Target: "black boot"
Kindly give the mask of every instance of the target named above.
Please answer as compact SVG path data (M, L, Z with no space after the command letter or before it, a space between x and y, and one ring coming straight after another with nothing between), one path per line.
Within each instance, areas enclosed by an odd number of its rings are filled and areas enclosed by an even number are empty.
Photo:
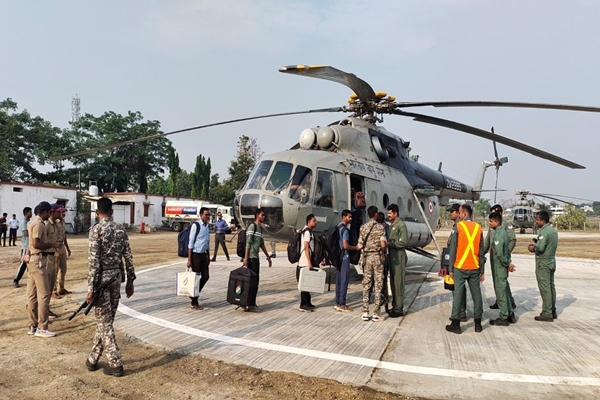
M552 312L552 317L553 319L557 319L557 313L556 309L553 309Z
M460 320L458 319L452 319L452 321L450 325L446 325L446 329L449 333L450 332L457 334L461 334L462 332L460 326Z
M492 309L499 309L499 307L496 301L494 304L493 302L492 306L491 304L489 308Z
M517 322L517 321L516 317L514 313L512 313L508 318L508 322L513 324Z
M480 333L478 332L482 332L481 318L475 318L474 320L475 332Z
M499 317L500 318L498 318L494 320L490 320L490 325L501 326L509 326L509 321L507 320L505 320Z

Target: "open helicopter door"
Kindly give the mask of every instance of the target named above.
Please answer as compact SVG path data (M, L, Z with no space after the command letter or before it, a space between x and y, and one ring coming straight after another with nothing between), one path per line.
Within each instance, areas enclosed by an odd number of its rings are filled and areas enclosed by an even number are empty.
M351 243L354 239L358 239L359 231L362 224L368 220L366 213L366 203L364 206L360 204L365 197L365 188L364 177L352 174L349 176L350 196L350 209L352 212L352 221L350 229L351 235ZM357 193L359 198L357 201ZM362 199L360 196L362 192Z
M329 170L319 168L317 171L317 177L316 184L314 188L313 203L313 211L318 223L317 230L321 231L338 223L341 217L341 210L339 206L345 207L346 203L347 184L343 174Z

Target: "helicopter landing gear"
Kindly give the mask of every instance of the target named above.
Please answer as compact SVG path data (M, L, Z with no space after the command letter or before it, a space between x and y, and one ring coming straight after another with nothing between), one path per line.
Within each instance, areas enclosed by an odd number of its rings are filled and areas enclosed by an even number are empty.
M525 234L526 232L525 228L520 228L520 234Z

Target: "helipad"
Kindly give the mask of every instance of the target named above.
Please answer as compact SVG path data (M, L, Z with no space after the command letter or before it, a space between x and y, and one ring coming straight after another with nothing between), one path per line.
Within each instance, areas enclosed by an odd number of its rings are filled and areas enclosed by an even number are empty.
M116 324L118 328L142 340L170 350L199 354L228 362L245 364L264 369L286 371L327 378L402 394L434 398L600 398L600 262L575 259L560 259L556 276L558 319L551 323L533 321L542 308L535 279L533 256L513 256L517 271L509 277L516 302L518 323L507 327L489 326L489 319L498 317L497 310L489 310L485 305L494 301L490 270L484 285L484 331L478 334L474 332L472 318L463 327L462 335L449 334L444 329L451 311L451 293L445 290L437 274L438 264L418 256L409 256L409 273L407 277L407 316L378 323L360 321L360 306L362 296L360 280L356 278L350 283L348 304L355 310L351 314L334 311L334 283L330 292L313 296L313 303L319 308L313 313L298 312L299 294L296 287L295 268L280 254L270 269L263 263L258 299L259 313L246 313L225 302L228 273L240 263L220 261L210 264L211 277L199 300L206 310L196 311L189 309L189 299L175 297L175 273L184 269L184 263L180 262L138 271L135 297L122 300Z

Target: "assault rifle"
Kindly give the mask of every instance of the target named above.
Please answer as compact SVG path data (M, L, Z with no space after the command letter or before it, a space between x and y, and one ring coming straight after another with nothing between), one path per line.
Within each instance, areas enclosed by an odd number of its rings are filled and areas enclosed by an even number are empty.
M105 289L114 282L115 282L120 275L114 275L111 279L104 283L99 285L94 291L92 299L90 303L84 301L79 307L68 319L70 321L83 309L85 308L84 315L88 315L91 309L97 302L102 295Z

